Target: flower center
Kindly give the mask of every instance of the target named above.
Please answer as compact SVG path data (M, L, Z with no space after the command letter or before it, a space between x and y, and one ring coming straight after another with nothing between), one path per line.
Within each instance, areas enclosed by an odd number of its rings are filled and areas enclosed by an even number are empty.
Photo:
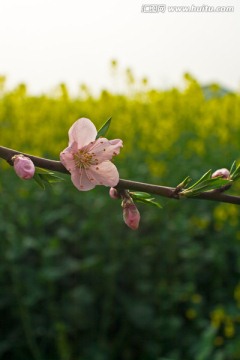
M75 163L75 164L77 168L83 168L88 169L91 165L96 164L96 159L94 159L94 153L90 153L83 150L79 150L73 155Z

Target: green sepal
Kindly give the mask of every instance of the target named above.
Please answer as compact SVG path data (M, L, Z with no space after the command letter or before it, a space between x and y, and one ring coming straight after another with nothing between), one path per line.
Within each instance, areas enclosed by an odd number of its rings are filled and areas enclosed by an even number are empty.
M100 136L101 137L105 136L110 126L111 122L111 118L112 120L111 116L102 126L98 131L97 134L96 138L97 140Z

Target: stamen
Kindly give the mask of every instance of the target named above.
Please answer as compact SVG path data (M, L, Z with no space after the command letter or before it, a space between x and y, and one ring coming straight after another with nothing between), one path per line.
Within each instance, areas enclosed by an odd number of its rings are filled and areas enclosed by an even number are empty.
M96 162L96 159L93 158L94 155L83 150L78 150L73 156L75 163L75 164L77 168L82 168L87 169L93 164Z

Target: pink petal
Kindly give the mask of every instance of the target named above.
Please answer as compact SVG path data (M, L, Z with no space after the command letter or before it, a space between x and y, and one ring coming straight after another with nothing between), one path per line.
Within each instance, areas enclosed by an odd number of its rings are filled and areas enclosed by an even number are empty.
M95 126L89 119L85 118L81 118L74 123L69 130L69 146L70 146L75 142L77 143L78 149L79 149L89 144L90 142L95 141L96 135L97 135L97 131Z
M118 171L116 167L112 162L108 161L105 161L95 166L91 166L88 170L86 170L88 177L90 180L92 184L99 185L103 185L113 187L117 185L119 181L119 175Z
M60 153L60 159L62 163L67 170L71 172L75 170L76 167L71 147L68 147Z
M97 185L92 182L91 182L85 169L75 169L71 174L71 179L74 185L78 190L83 191L87 191L92 189Z
M106 160L110 160L115 156L119 154L120 150L120 149L123 145L122 140L118 139L112 140L108 140L105 138L99 138L90 146L89 147L89 151L90 153L94 153L99 163L100 163Z

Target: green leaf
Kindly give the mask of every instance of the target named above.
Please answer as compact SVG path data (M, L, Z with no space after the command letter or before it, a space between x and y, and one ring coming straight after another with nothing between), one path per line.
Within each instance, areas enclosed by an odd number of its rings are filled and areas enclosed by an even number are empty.
M209 179L211 179L211 175L212 173L210 169L209 171L208 171L196 182L190 187L189 186L188 190L193 189L201 183Z
M57 175L55 175L55 173L51 171L49 171L45 169L40 168L36 168L35 174L36 172L42 179L43 180L47 182L52 183L64 181L65 180L61 177Z
M96 138L97 140L100 136L101 137L105 136L110 126L111 122L111 118L112 120L111 116L102 126L98 131L97 134Z
M198 195L203 192L209 191L217 189L221 189L223 187L227 185L229 185L233 182L230 180L224 179L220 177L215 177L217 178L213 178L203 181L193 188L192 187L185 190L181 193L182 195L189 196L194 196Z
M181 188L181 189L188 185L188 183L192 180L188 175L178 186L177 184L177 188Z
M142 199L148 199L153 197L148 193L144 192L130 192L131 197L135 199L141 198L140 199L144 198Z
M234 171L232 172L234 173L230 173L231 178L232 180L236 180L240 178L240 164L236 166L234 167L236 167Z
M36 167L35 168L35 173L40 174L55 174L53 172L42 168Z
M236 160L235 160L232 165L230 171L230 175L233 174L236 169Z
M35 171L34 178L33 178L42 189L45 189L45 183L50 184L58 182L64 181L64 179L54 174L56 173L49 171L48 170L36 167Z
M44 181L48 183L54 183L63 181L63 179L55 175L51 174L39 174L39 177Z
M38 173L35 173L33 178L40 187L44 190L45 190L45 185L43 181Z
M161 204L155 201L153 200L155 200L149 193L143 192L130 192L130 197L131 195L132 199L138 202L144 203L150 205L155 206L159 208L162 208Z
M162 205L159 203L155 201L154 200L153 202L154 198L150 199L136 199L137 202L144 203L150 205L155 206L159 208L162 208Z

